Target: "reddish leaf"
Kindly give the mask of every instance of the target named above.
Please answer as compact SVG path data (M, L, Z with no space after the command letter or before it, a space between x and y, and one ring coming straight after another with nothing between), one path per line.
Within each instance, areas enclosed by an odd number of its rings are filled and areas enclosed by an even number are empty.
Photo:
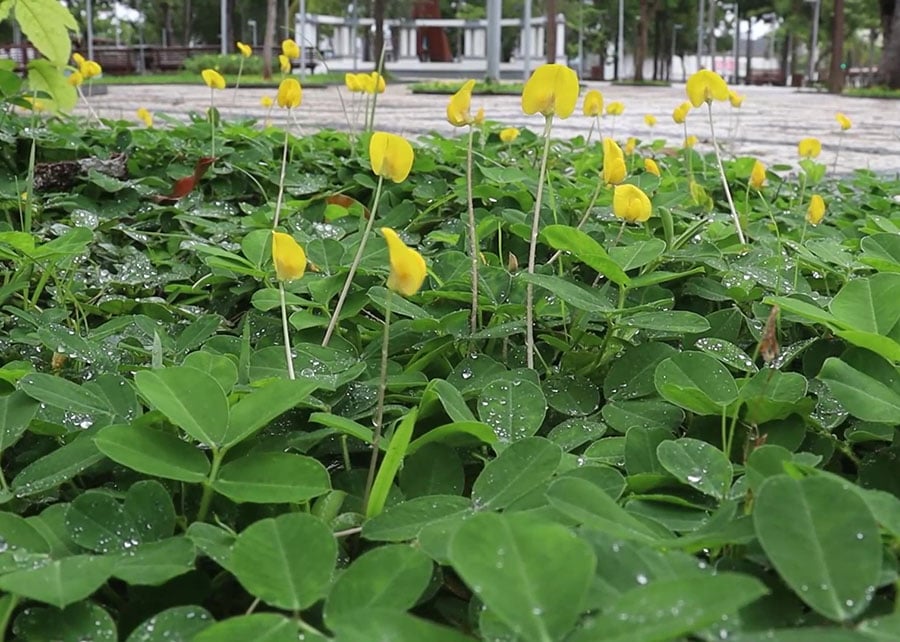
M190 194L216 159L213 157L201 157L196 164L192 175L178 179L173 184L172 190L169 195L156 195L152 197L155 202L163 204L171 204Z
M369 210L357 200L344 194L335 194L327 197L325 200L327 205L336 205L344 208L350 210L354 205L358 205L362 209L364 218L368 219L370 215Z

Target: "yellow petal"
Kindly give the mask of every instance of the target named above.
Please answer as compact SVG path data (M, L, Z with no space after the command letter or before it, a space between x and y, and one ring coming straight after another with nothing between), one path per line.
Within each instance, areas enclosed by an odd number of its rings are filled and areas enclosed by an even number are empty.
M729 99L729 90L727 84L723 78L717 73L707 69L701 69L690 77L686 84L686 93L693 107L698 107L705 102L710 104L713 100L720 101L725 101Z
M405 180L409 174L414 160L414 152L409 142L402 137L384 132L374 132L370 140L369 148L371 168L375 174L399 183Z
M362 87L357 74L347 72L349 73L345 73L344 79L346 88L351 92L355 93L361 91Z
M302 101L302 89L300 83L293 77L283 79L278 87L277 100L279 107L287 108L289 109L299 107Z
M625 108L623 103L619 101L613 101L608 104L606 108L606 114L612 116L617 116L623 113Z
M242 42L238 41L236 44L237 48L242 56L246 58L250 57L252 54L252 48L248 45Z
M480 106L473 119L473 124L479 126L483 124L485 120L485 112L483 107Z
M697 136L691 135L685 139L684 144L684 148L692 148L699 142Z
M423 257L414 249L407 247L399 237L395 231L390 228L384 227L381 231L387 243L389 252L390 270L387 287L393 291L405 296L415 295L421 288L427 274L427 268Z
M586 93L583 102L583 115L591 117L597 116L602 113L603 105L603 94L597 90L591 90Z
M838 112L835 117L840 126L842 130L848 130L852 127L852 123L850 119L844 113Z
M475 80L469 80L451 97L448 103L446 111L448 122L455 127L460 127L472 124L473 120L470 114L471 94L475 84Z
M212 89L224 89L226 85L224 77L217 71L208 68L201 71L201 75L206 85Z
M672 115L673 121L677 124L683 124L686 119L688 114L692 107L691 103L685 102L675 108Z
M372 93L383 93L386 88L386 83L384 77L376 71L372 71L370 75L372 82Z
M629 137L626 142L626 145L624 151L626 155L632 155L637 144L637 139L634 137Z
M282 54L291 59L299 59L301 54L300 53L300 49L297 43L292 39L286 39L282 41Z
M809 137L801 140L798 144L798 155L804 158L817 158L821 152L821 142L816 138Z
M651 202L645 193L639 188L633 185L627 184L622 184L615 187L613 198L613 212L615 216L628 222L643 222L650 218L652 209Z
M750 187L754 189L761 189L765 182L766 178L766 167L760 160L755 160L750 176L749 183Z
M357 75L357 81L359 84L362 91L368 94L374 94L374 81L370 74L365 73L361 73Z
M67 80L70 85L74 87L78 87L83 84L84 78L80 71L74 71L69 75Z
M102 68L99 63L92 60L84 60L82 64L79 65L79 70L85 80L98 76L102 73Z
M290 73L292 68L291 61L289 57L283 54L279 54L278 58L279 62L280 69L282 73Z
M644 119L645 124L651 127L655 126L657 123L657 119L654 115L650 114L645 114Z
M264 96L260 98L260 104L265 108L270 108L274 104L274 100L269 96Z
M646 158L643 163L644 165L645 171L658 177L660 177L661 173L659 168L657 164L654 159L650 158Z
M502 142L506 143L510 143L514 141L518 137L520 133L518 129L513 127L505 128L506 129L501 130L499 135Z
M612 138L604 138L602 144L604 156L603 155L602 177L605 184L615 185L620 183L625 180L626 172L626 166L624 158L624 153L617 143Z
M525 84L522 95L522 108L524 113L529 115L539 113L546 117L554 115L564 119L569 117L575 109L579 91L579 84L577 74L571 69L566 66L554 63L548 63L538 67Z
M301 278L305 273L307 261L304 251L291 235L279 232L273 232L272 245L272 253L277 279L284 281L289 281Z
M729 90L728 94L731 105L735 108L740 108L744 100L744 96L739 94L735 91Z
M85 59L80 53L76 52L72 54L72 59L75 65L79 67L85 63Z
M151 112L144 107L140 107L136 112L136 116L144 123L147 128L152 127L153 121L153 116Z
M806 216L807 221L813 225L818 225L824 217L826 208L825 203L821 196L817 194L811 195L811 197Z

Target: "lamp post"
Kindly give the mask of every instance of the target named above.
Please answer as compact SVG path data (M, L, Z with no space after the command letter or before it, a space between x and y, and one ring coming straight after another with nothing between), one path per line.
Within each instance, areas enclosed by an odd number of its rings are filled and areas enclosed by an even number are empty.
M227 0L220 0L220 35L221 45L220 50L222 55L227 55L228 53L227 33L228 15L228 5Z
M486 75L489 82L499 83L500 78L501 36L502 0L487 0L487 28L486 39L487 49L486 51L487 61Z
M698 0L698 12L697 35L696 64L698 70L703 67L702 61L704 36L705 32L704 25L705 0Z
M811 86L814 81L815 67L816 57L818 45L818 32L820 16L820 0L804 0L807 2L812 2L813 6L812 41L809 55L806 85Z
M531 23L532 19L532 0L524 0L523 23L523 42L522 46L523 52L523 77L524 81L528 80L530 76L531 56L531 48L533 36Z
M669 69L668 79L671 80L671 72L674 62L676 55L676 44L677 32L683 28L683 25L679 23L675 23L672 28L671 47L671 51Z
M358 53L357 49L358 29L358 3L356 0L349 5L351 20L351 53L353 60L352 67L354 74L358 69Z
M94 60L94 46L93 39L94 41L93 30L93 5L92 0L87 0L86 4L87 46L87 56L89 60Z
M250 19L246 22L251 31L251 40L253 48L257 48L257 23L255 19Z
M579 19L578 42L578 74L579 78L584 78L584 0L579 3Z
M619 80L624 70L623 60L624 56L624 0L619 0L618 5L618 26L616 50L616 56L615 79Z

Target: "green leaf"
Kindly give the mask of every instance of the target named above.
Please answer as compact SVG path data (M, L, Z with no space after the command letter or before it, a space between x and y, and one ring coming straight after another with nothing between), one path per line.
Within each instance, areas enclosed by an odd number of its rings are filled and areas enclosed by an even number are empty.
M549 225L544 228L541 233L542 240L555 249L572 254L577 259L618 285L629 285L629 278L618 264L611 258L602 245L585 233L575 228L563 225Z
M327 492L332 488L328 472L322 464L310 457L289 453L252 453L231 461L223 466L213 484L214 490L235 502L264 503L302 503Z
M666 242L661 239L652 238L644 241L638 241L627 245L610 247L609 256L625 271L636 269L648 264L655 259L662 255L666 247Z
M389 545L372 549L356 559L336 581L328 596L324 612L326 622L331 626L341 617L363 609L374 608L392 609L402 612L413 607L428 586L432 575L432 562L424 553L407 545Z
M847 329L869 332L896 339L900 339L897 333L900 332L900 274L890 273L880 273L867 278L851 279L835 296L830 303L829 308L834 317Z
M199 483L206 479L210 466L207 456L194 446L172 434L135 425L112 425L100 429L93 441L102 453L117 463L144 474L191 483Z
M29 555L34 555L37 559L42 560L51 552L50 545L38 529L24 518L12 513L0 512L0 540L4 544L3 551L0 555L0 574L27 567L33 562Z
M187 537L179 536L158 541L141 544L137 548L122 555L114 568L113 575L131 585L159 586L170 580L193 570L196 554L192 543Z
M50 61L57 67L67 65L71 54L71 43L69 31L78 32L79 26L67 8L54 0L17 0L15 8L15 17L28 40Z
M28 395L21 391L15 391L9 395L0 396L0 453L16 443L28 427L32 419L38 410L39 404Z
M424 446L433 443L445 443L449 445L462 445L482 443L492 445L498 442L497 436L493 429L485 423L474 421L466 421L464 422L455 422L431 429L411 442L408 449L408 454L412 455Z
M877 585L882 563L881 543L876 522L864 501L856 494L849 491L850 483L817 476L797 480L783 474L768 478L760 487L753 512L754 524L759 542L779 574L797 595L816 612L832 620L845 621L863 613L872 598L872 587Z
M639 312L623 318L620 323L624 326L662 332L669 334L700 333L707 331L710 327L709 322L703 317L695 313L687 311L667 310L669 311L655 311Z
M718 360L699 352L683 352L666 359L657 366L654 375L654 383L659 394L668 401L697 414L721 414L722 410L738 398L738 389L730 373Z
M192 639L192 642L265 642L297 642L298 638L297 626L288 618L274 613L256 613L231 618L211 625L204 629Z
M897 234L885 233L879 233L871 236L863 237L860 242L860 247L862 254L859 258L861 262L870 265L883 272L900 272L900 238Z
M587 480L570 477L564 477L555 481L547 491L547 497L551 505L557 510L584 525L625 540L632 540L648 543L656 543L661 539L671 536L661 528L656 530L624 509L609 495L596 485Z
M130 635L125 642L192 642L197 634L209 627L214 621L212 616L206 609L194 605L173 607L160 612L143 622Z
M52 489L71 479L93 465L103 460L103 456L94 444L92 432L84 432L67 444L34 461L23 469L12 481L11 488L17 497L26 497Z
M107 415L112 414L111 409L102 399L85 387L56 376L39 373L32 373L20 379L20 389L31 397L54 407L75 413L94 415Z
M288 610L302 610L312 605L327 593L337 558L337 545L330 529L321 521L307 514L299 513L288 513L275 518L264 519L251 525L239 535L233 547L231 563L234 574L247 591L269 605Z
M439 400L450 419L456 422L460 422L475 421L475 416L469 408L464 398L457 388L450 383L443 379L432 379L425 388L422 393L422 401L420 405L424 409L433 394Z
M226 394L231 391L238 379L237 367L232 359L226 356L203 351L198 351L187 355L183 361L182 366L194 368L207 374L217 381Z
M658 342L648 342L633 346L627 347L620 358L613 361L609 371L603 382L605 395L607 399L623 400L649 396L656 393L653 378L653 374L658 364L667 358L676 354L676 350L667 344Z
M558 412L569 416L578 417L587 416L597 409L600 399L599 389L588 379L574 374L558 374L548 378L544 383L544 388L549 406Z
M186 367L172 367L158 370L147 370L136 373L134 380L138 390L153 407L163 413L172 423L181 428L193 438L211 447L221 447L229 431L229 413L228 402L224 392L220 385L213 377L194 368Z
M839 358L831 357L826 360L817 378L825 382L833 395L851 414L866 421L882 422L894 424L900 414L900 393L884 383L885 379L879 376L885 370L878 367L878 362L888 364L874 354L870 356L871 363L865 365L867 371L860 371Z
M366 609L345 614L335 620L333 627L337 635L335 642L372 642L376 641L395 642L472 642L472 638L457 631L408 614L384 609Z
M777 305L782 311L782 313L790 313L820 324L824 325L829 328L836 328L839 322L833 315L817 306L808 303L800 299L785 297L767 297L762 301L768 305Z
M78 545L98 553L106 553L128 551L139 545L143 539L136 526L121 504L109 494L99 491L88 491L75 498L66 511L65 522L69 537Z
M417 417L417 411L414 407L403 419L394 431L384 457L378 469L366 506L366 517L371 518L380 513L383 509L394 480L406 454Z
M182 330L177 339L175 345L175 351L179 353L183 353L199 346L207 339L214 335L221 324L222 320L218 315L212 314L205 314L200 316Z
M201 522L193 522L187 530L186 535L201 552L224 568L232 572L230 563L233 545L237 538L231 533L214 525Z
M672 441L663 441L657 448L657 455L662 466L681 482L687 484L705 494L724 501L729 492L733 475L733 467L726 455L719 449L704 441L688 438L683 438Z
M497 458L487 463L474 483L472 490L472 501L479 510L496 510L504 508L542 484L556 471L562 456L562 452L558 445L542 437L530 437L515 442L501 452Z
M514 279L533 284L548 291L553 295L577 309L603 316L615 310L608 300L598 295L595 291L571 281L560 277L535 273L519 272Z
M138 526L145 542L156 541L169 537L175 532L176 518L175 508L169 490L160 483L154 480L143 480L133 484L128 490L124 502L125 511Z
M230 410L230 426L223 439L225 447L230 447L246 439L278 417L307 399L312 392L319 388L318 382L310 380L280 380L269 381L265 386L241 398Z
M427 445L412 455L408 452L399 476L399 483L405 497L410 498L432 495L461 495L465 486L465 473L463 463L456 449L443 444L433 443Z
M754 373L759 370L749 355L731 342L715 337L704 337L696 340L695 347L707 354L717 359L726 365L737 370L750 373Z
M30 608L23 611L16 619L14 627L19 639L24 640L63 642L83 642L87 640L94 642L117 642L118 638L115 623L110 615L102 608L88 602L79 602L61 610L46 608Z
M60 68L47 60L41 59L30 60L27 66L27 73L28 87L31 92L45 93L49 96L51 101L49 106L55 111L64 112L71 112L77 103L78 97L76 89L68 83Z
M547 409L547 402L540 387L529 381L521 379L510 381L501 379L488 384L482 391L477 405L479 418L493 429L500 442L515 442L535 434L542 425Z
M583 610L588 589L593 579L596 561L591 547L584 541L572 536L570 530L558 524L493 513L481 513L462 524L451 541L450 558L454 569L485 605L492 612L517 635L528 642L545 642L564 639Z
M114 557L79 555L51 561L42 566L13 572L0 577L0 590L62 608L88 597L108 580L116 563Z
M769 592L763 583L753 577L722 571L716 575L657 580L630 590L603 607L603 614L588 619L580 630L569 639L573 642L592 642L599 639L605 642L666 642L713 625Z
M425 526L445 519L458 517L471 512L472 504L467 498L447 495L432 495L412 499L386 508L382 513L365 522L363 526L362 537L372 541L384 541L395 542L413 540Z

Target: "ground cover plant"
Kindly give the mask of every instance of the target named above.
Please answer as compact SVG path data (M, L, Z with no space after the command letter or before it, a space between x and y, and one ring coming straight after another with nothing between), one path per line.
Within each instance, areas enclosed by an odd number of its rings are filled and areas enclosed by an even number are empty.
M896 436L900 415L900 180L840 166L839 142L853 133L850 119L822 118L823 139L798 141L798 164L766 168L754 158L719 159L710 126L742 102L718 77L700 74L672 116L685 125L685 140L615 140L599 94L582 109L573 72L542 66L522 102L548 135L559 118L583 119L585 136L563 141L491 122L465 84L448 102L447 117L465 135L408 141L350 118L354 131L300 135L256 121L222 121L213 106L229 90L210 72L211 109L188 120L86 121L9 107L2 121L0 340L0 629L8 640L238 641L259 640L525 641L806 640L851 642L899 639L897 559L900 515ZM376 110L380 77L348 78L347 109ZM291 77L281 84L275 105L303 124L302 89ZM21 93L10 104L33 105L38 97Z

